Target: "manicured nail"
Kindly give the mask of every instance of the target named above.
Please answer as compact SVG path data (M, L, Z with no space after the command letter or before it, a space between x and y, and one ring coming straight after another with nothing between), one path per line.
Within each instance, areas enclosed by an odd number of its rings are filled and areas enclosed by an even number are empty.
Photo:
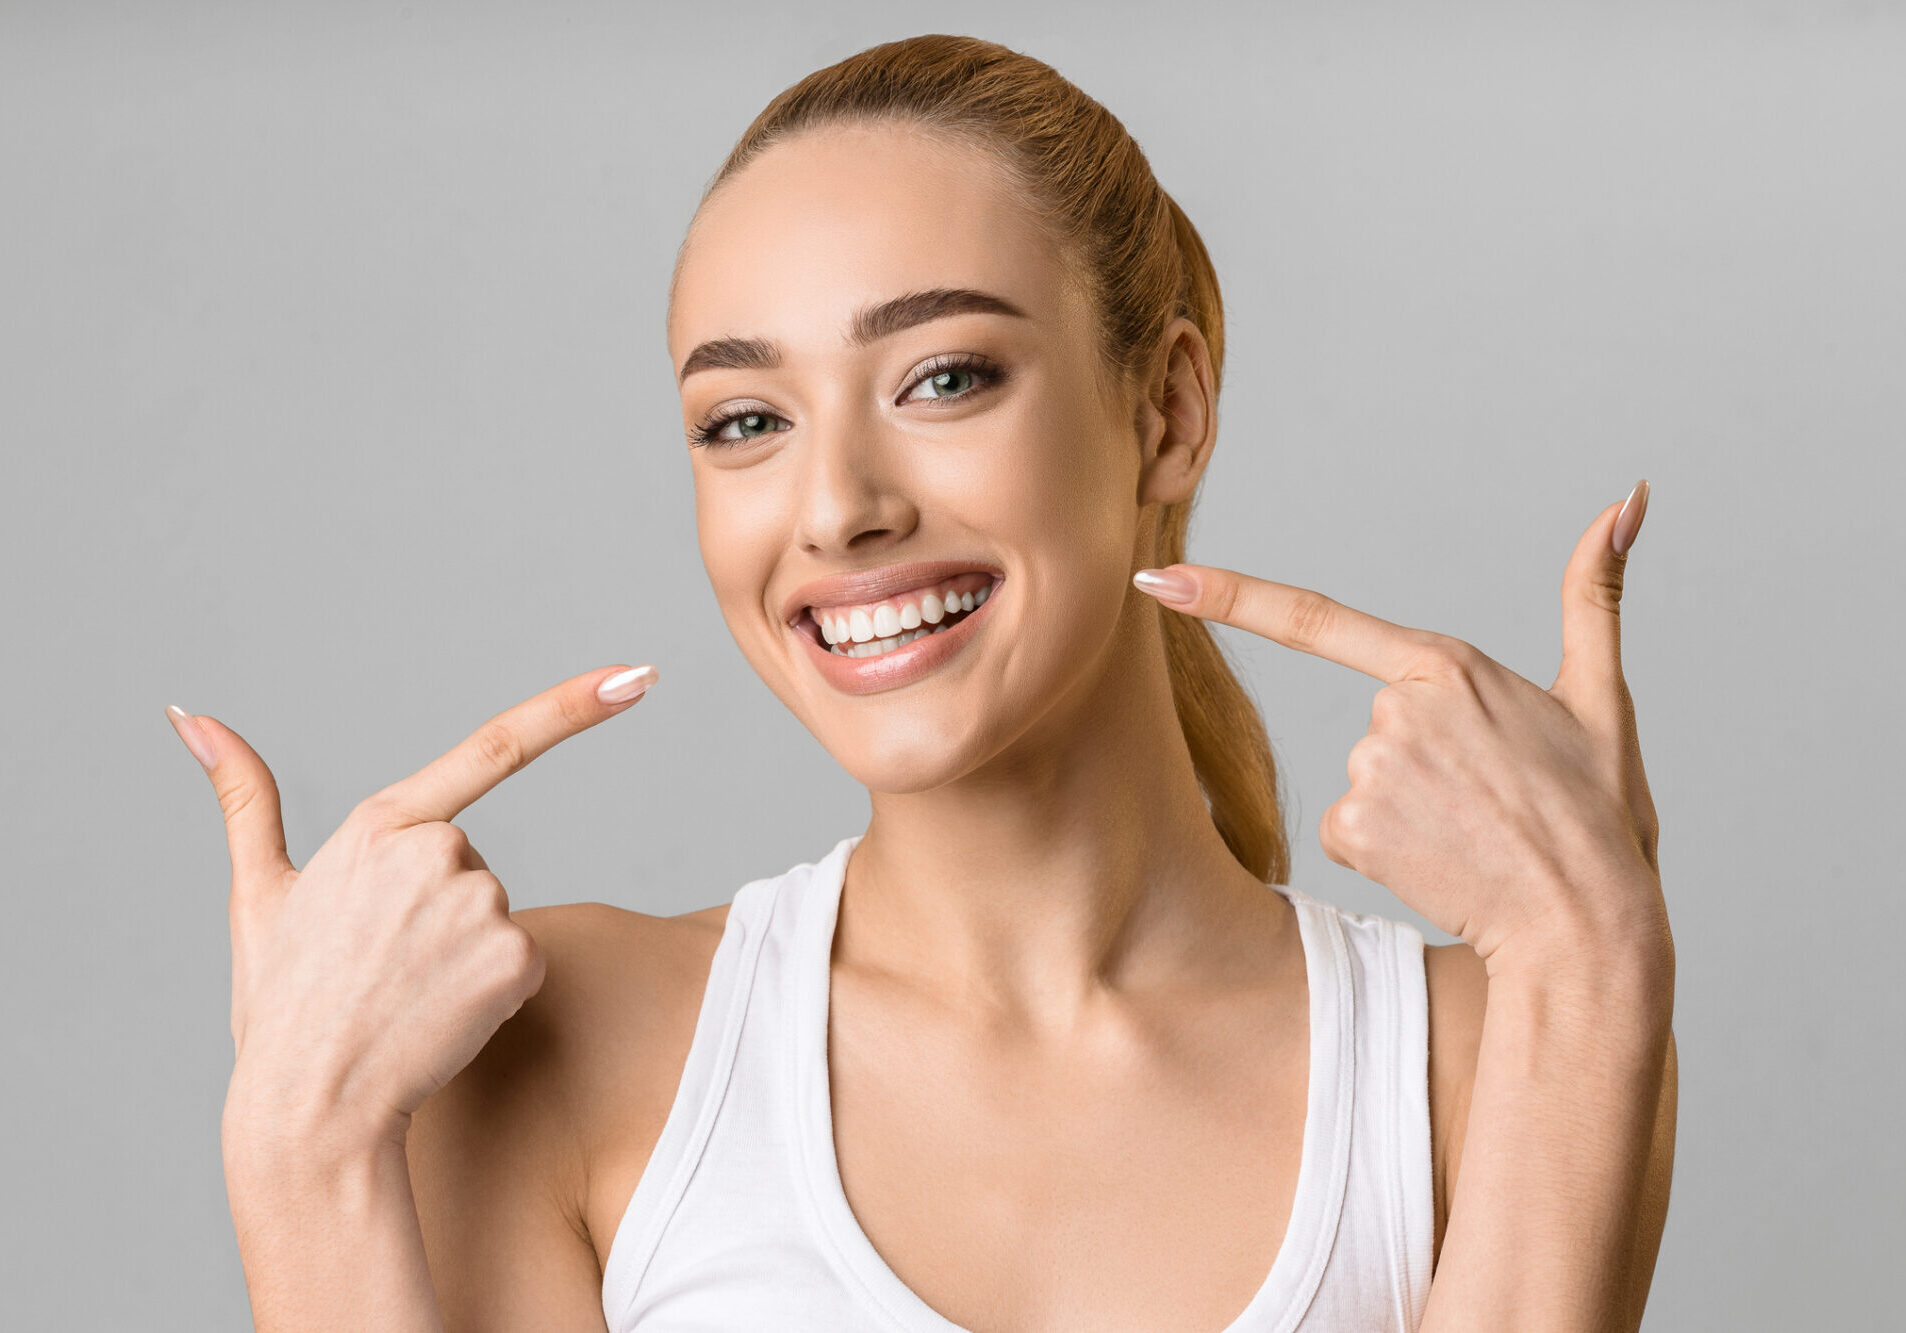
M1636 483L1618 515L1612 535L1612 548L1616 554L1625 554L1633 545L1645 516L1649 494L1649 483L1645 478Z
M637 698L656 682L660 675L652 665L643 665L612 675L601 682L597 688L598 697L602 702L612 704L626 702Z
M1185 572L1177 570L1143 569L1134 574L1133 583L1141 590L1167 603L1183 604L1195 601L1199 591L1198 585L1194 578Z
M217 752L209 734L199 724L197 720L176 705L166 705L166 715L184 744L205 769L211 770L217 763Z

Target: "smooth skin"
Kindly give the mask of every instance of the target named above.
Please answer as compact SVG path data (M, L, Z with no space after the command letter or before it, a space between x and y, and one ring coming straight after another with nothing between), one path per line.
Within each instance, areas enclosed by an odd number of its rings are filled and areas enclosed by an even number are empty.
M1351 762L1352 791L1325 816L1324 847L1466 942L1427 950L1437 1270L1426 1327L1636 1327L1665 1216L1673 1121L1671 962L1632 720L1611 644L1621 565L1606 557L1613 507L1585 533L1565 581L1565 675L1546 693L1453 639L1387 624L1303 590L1194 565L1200 599L1173 611L1133 587L1162 505L1192 494L1217 439L1209 353L1192 323L1174 320L1134 387L1101 375L1089 302L992 162L972 150L899 127L809 133L766 152L706 203L683 256L667 329L673 366L718 337L771 339L779 367L703 369L681 380L684 429L721 414L758 413L690 451L703 562L730 632L763 680L870 793L873 817L848 866L833 959L829 1054L838 1153L848 1202L878 1252L930 1306L972 1329L1224 1329L1264 1280L1289 1222L1308 1083L1307 976L1293 909L1236 864L1208 818L1171 701L1160 614L1201 614L1390 680ZM202 717L232 850L235 1068L225 1121L228 1187L259 1328L601 1329L600 1269L675 1094L726 906L664 919L592 903L516 911L449 820L540 752L628 707L596 700L599 668L497 716L445 758L366 802L299 873L288 864L270 770L233 731ZM823 682L779 614L788 593L815 577L916 559L972 559L1005 569L985 626L957 656L904 688L852 697ZM846 335L858 310L936 287L994 292L1024 314L950 314L861 344ZM1472 1100L1484 1093L1503 1141L1487 1173L1464 1167ZM928 379L920 369L944 353L977 354L1005 374ZM1569 1080L1601 1076L1593 1126L1562 1104Z

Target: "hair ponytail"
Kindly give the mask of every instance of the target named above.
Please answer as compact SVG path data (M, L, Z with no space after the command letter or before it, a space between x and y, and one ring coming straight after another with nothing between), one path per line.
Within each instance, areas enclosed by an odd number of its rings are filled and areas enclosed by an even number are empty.
M775 97L742 135L704 192L704 199L760 152L800 130L832 123L913 122L972 142L994 152L1031 199L1090 289L1101 318L1104 365L1127 380L1147 362L1170 319L1183 315L1196 323L1210 348L1215 389L1221 385L1224 338L1222 303L1215 269L1196 229L1158 182L1136 141L1114 116L1049 65L1000 45L971 37L928 35L877 45L809 75ZM1159 608L1177 715L1214 823L1230 850L1253 875L1269 883L1288 883L1290 867L1276 764L1259 712L1204 621ZM1153 565L1183 561L1192 498L1163 507Z

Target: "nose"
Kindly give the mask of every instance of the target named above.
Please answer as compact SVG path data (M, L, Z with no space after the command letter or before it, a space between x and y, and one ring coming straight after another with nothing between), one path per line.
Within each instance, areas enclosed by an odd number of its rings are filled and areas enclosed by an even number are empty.
M848 413L820 423L811 419L801 450L796 537L805 551L818 556L858 555L901 541L917 527L919 516L898 442L874 416Z

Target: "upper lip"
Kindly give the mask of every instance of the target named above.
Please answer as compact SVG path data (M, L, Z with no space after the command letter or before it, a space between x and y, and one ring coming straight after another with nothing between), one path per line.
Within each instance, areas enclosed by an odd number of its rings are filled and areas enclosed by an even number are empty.
M852 605L880 600L893 594L932 584L959 574L978 571L992 574L996 579L1003 578L1003 572L998 566L982 561L939 560L904 563L833 575L798 586L783 603L783 622L793 628L809 607Z

